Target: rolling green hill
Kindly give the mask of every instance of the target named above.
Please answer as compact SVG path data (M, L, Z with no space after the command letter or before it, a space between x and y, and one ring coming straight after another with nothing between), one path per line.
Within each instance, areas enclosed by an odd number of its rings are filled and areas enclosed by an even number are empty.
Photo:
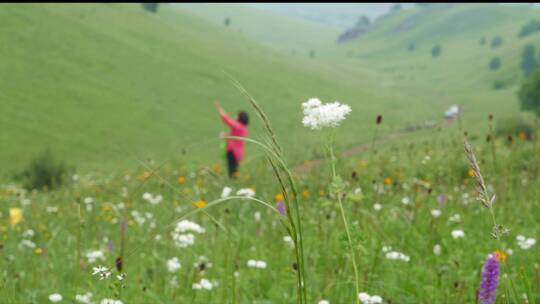
M341 149L371 140L376 114L385 116L381 134L402 128L408 123L420 123L428 119L441 119L442 113L450 104L458 103L464 106L463 125L465 129L480 131L487 129L486 118L489 112L497 117L520 114L515 92L522 76L519 66L521 51L525 44L540 42L540 33L518 39L517 34L522 25L540 14L532 8L461 4L448 7L419 7L395 12L380 19L366 36L337 46L333 37L337 30L308 22L271 14L248 7L212 5L203 17L194 10L202 5L161 5L157 14L151 14L135 4L58 5L5 4L0 11L0 36L3 46L0 50L0 97L2 114L0 120L0 161L6 172L19 168L48 144L61 158L82 169L132 167L141 159L195 161L208 164L222 161L222 143L217 137L224 130L212 105L218 99L231 113L250 107L223 71L239 80L267 111L292 161L300 161L320 152L318 134L305 129L301 124L300 103L315 95L326 101L338 100L352 105L353 113L338 134ZM290 53L291 48L311 48L313 44L322 50L312 58L306 52ZM501 57L502 65L497 71L488 70L488 63L495 56ZM499 48L490 48L490 40L498 34L505 40ZM443 52L436 58L431 57L431 48L439 42ZM224 13L231 16L231 28L222 25ZM254 118L250 133L256 135L261 128ZM493 88L495 81L503 82L504 88L497 90ZM415 41L415 51L406 50L411 41ZM252 149L248 155L251 160L259 156ZM483 36L487 42L483 46L478 43Z
M368 82L359 87L350 75L303 58L282 56L220 26L214 26L196 17L179 11L168 5L162 5L157 15L142 10L139 5L100 4L94 5L5 5L0 9L0 35L3 46L0 50L0 96L2 108L0 119L1 143L0 160L5 172L19 167L47 145L67 162L86 169L137 165L133 156L143 159L150 157L157 159L179 158L213 163L221 160L222 152L218 132L227 130L221 123L212 104L218 99L230 112L250 107L223 71L233 75L258 99L275 123L278 134L283 136L286 143L294 143L299 136L306 136L305 148L310 146L309 139L317 137L301 126L300 103L313 96L360 105L363 100L381 101L380 108L384 108L384 99L373 93ZM372 119L379 109L373 106L356 114L361 124L349 123L354 130L360 130L368 124L363 117ZM347 144L358 142L359 136L348 136ZM254 122L251 134L258 132Z

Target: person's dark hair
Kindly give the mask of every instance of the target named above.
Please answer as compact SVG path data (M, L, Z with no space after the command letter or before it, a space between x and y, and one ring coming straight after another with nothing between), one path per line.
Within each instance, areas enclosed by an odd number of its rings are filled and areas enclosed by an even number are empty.
M240 111L238 114L238 118L237 120L241 123L246 126L248 125L249 119L248 114L244 111Z

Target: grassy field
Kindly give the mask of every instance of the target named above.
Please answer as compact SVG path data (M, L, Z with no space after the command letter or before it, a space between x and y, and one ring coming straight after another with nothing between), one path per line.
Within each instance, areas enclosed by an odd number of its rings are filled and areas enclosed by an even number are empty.
M451 7L418 7L393 13L378 21L366 36L342 45L334 45L336 29L239 5L160 5L157 15L144 11L139 4L2 4L0 12L0 105L0 182L0 303L97 303L101 304L162 303L358 303L359 291L382 297L382 303L478 303L483 265L488 254L499 251L500 272L496 303L540 303L540 257L536 241L540 236L539 140L511 128L495 137L489 125L497 129L507 117L515 117L537 128L530 114L520 112L516 92L523 78L519 65L524 44L540 45L540 33L518 39L520 27L540 13L530 8L458 4ZM250 138L261 141L268 150L249 142L238 180L227 179L220 132L225 130L213 105L217 100L231 113L244 108L251 114ZM77 168L59 189L26 189L11 176L48 145L56 157ZM312 97L349 104L352 111L336 129L315 131L302 126L302 103ZM477 200L477 181L462 147L465 137L472 143L489 194L497 197L490 209ZM281 150L268 140L269 130L228 75L239 81L258 102L270 121ZM461 104L464 110L458 119L442 121L442 113L452 104ZM330 137L339 160L331 163L326 146ZM490 236L499 223L510 230L495 240ZM487 66L493 56L500 56L502 67L494 71ZM436 127L404 131L433 119ZM438 58L431 57L431 48L439 42L443 50ZM495 34L505 41L498 49L489 46ZM102 279L95 273L98 266L108 267ZM231 16L231 27L223 26L223 16ZM492 88L498 79L504 83L502 90ZM384 115L380 126L375 123L378 114ZM342 158L342 151L359 153ZM415 51L406 49L413 40ZM316 49L312 58L306 50Z

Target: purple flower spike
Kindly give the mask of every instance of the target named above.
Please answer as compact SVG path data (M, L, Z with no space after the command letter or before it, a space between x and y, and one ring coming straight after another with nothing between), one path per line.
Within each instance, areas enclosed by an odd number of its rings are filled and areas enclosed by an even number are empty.
M479 297L481 303L486 304L495 304L496 297L496 293L499 277L500 266L499 262L492 253L487 259L484 265L482 276L482 281L480 286Z
M443 205L446 201L446 196L444 195L439 195L438 197L437 195L437 200L440 205Z
M286 211L284 201L279 201L277 204L277 210L278 210L280 214L285 215Z

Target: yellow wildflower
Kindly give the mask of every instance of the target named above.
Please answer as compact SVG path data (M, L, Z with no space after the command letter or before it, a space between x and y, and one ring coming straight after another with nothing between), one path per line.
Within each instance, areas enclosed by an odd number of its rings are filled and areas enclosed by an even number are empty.
M522 140L527 140L527 135L524 131L520 131L518 134L518 138Z
M275 200L276 202L283 201L284 199L284 195L280 192L275 195Z
M387 185L391 185L392 183L393 182L391 177L386 177L384 180L384 184Z
M473 169L472 168L468 170L468 174L470 177L474 177L475 175L475 173Z
M185 182L185 177L183 176L179 176L178 179L178 183L180 184L184 184Z
M43 249L38 247L39 248L37 248L34 250L35 254L40 255L43 253Z
M199 200L195 202L194 205L196 207L200 209L205 207L206 206L206 202L203 200Z
M309 192L308 190L304 190L301 192L301 196L303 199L307 199L309 196Z
M9 211L10 216L10 220L9 220L11 225L14 226L21 222L23 218L22 211L20 208L10 208Z
M502 262L504 262L506 259L507 255L504 251L500 250L496 250L494 253L494 255L497 261Z

